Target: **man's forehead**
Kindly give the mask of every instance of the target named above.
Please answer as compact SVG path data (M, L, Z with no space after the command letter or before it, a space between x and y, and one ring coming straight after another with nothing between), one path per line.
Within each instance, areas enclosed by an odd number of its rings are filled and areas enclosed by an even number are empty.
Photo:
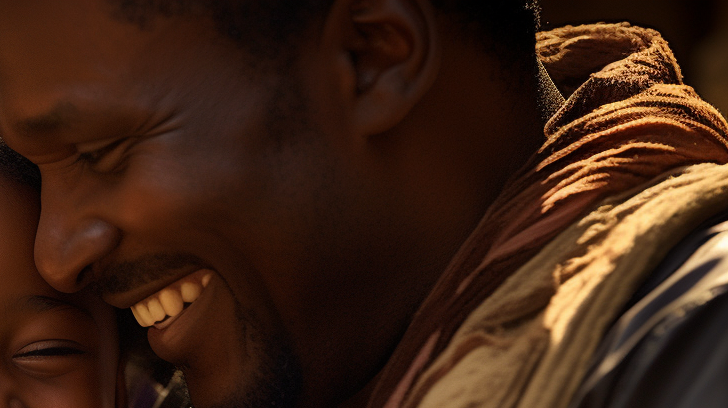
M0 91L13 99L21 96L15 93L52 92L64 81L81 76L87 77L111 74L110 68L130 58L129 45L135 41L130 28L126 29L120 24L115 24L98 9L94 9L83 0L77 2L88 8L74 11L69 7L72 2L52 2L47 7L35 7L41 2L31 1L25 6L9 7L4 5L0 7Z
M48 0L30 0L26 1L8 1L0 3L0 18L4 41L10 42L21 41L27 45L35 43L46 45L50 42L54 46L64 49L68 40L84 40L89 43L97 39L102 39L111 32L107 28L113 22L109 5L104 0L70 0L61 2ZM96 31L97 35L90 37L86 35L90 29Z
M170 80L180 71L174 65L196 56L191 39L198 33L184 31L184 27L176 22L160 21L153 30L141 30L137 26L112 18L105 1L82 0L62 1L32 1L0 2L0 124L5 128L5 132L36 133L59 129L81 116L107 114L111 107L129 105L142 94L149 99L161 87L160 82ZM206 28L198 24L188 24L193 29Z
M54 1L33 0L26 2L0 3L0 71L23 69L36 78L50 70L56 77L68 70L75 74L80 69L85 71L94 70L99 74L116 75L114 67L134 61L142 63L158 54L173 53L190 46L190 41L201 37L204 31L216 32L212 23L204 19L166 18L157 19L154 24L142 29L138 26L115 16L109 1L100 0L80 0Z

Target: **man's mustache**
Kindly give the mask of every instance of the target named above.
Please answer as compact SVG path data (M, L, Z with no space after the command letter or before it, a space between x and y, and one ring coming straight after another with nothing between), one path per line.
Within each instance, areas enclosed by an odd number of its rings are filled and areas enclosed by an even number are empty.
M129 291L142 285L162 279L174 274L181 269L188 269L192 272L198 269L209 268L201 259L189 253L183 252L168 252L143 255L133 260L120 262L110 265L102 271L97 272L91 288L100 296L112 295Z

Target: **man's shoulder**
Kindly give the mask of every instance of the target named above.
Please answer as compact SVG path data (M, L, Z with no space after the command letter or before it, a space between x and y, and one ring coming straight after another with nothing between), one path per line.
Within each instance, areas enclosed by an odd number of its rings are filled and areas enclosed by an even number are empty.
M728 390L725 386L728 375L728 269L728 215L724 214L699 228L675 246L638 291L603 340L590 368L571 406L615 408L632 407L722 407L728 405Z

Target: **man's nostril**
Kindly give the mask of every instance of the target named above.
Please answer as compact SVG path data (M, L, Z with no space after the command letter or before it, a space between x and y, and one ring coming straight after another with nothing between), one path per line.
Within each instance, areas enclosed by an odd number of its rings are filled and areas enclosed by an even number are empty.
M84 267L78 274L76 278L76 284L78 285L82 285L88 275L92 272L91 267L89 264L88 266Z

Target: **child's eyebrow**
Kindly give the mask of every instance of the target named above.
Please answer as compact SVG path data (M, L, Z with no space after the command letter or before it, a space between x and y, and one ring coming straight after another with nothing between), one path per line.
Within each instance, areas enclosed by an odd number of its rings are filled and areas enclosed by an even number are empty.
M40 295L29 295L19 299L17 306L20 308L36 312L43 312L58 308L72 307L76 307L76 306L58 299Z
M85 314L90 315L87 311L69 302L56 298L40 295L30 295L19 298L14 308L19 311L28 311L37 313L41 313L57 309L69 309L84 313Z

